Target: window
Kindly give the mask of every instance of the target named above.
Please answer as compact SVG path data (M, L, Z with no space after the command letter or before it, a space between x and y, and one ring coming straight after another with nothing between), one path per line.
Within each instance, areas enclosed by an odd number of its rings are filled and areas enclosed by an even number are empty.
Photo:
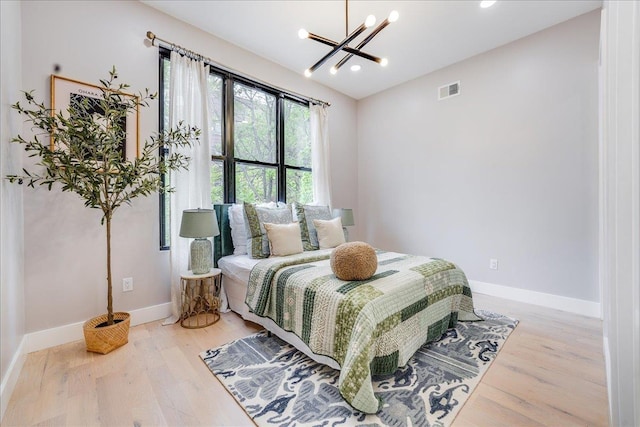
M211 138L210 143L210 151L212 156L211 163L211 197L212 203L220 203L224 202L224 188L225 184L224 173L224 164L225 160L224 153L224 112L223 93L224 80L221 75L211 73L208 77L208 87L209 91L208 108L211 115L212 113L212 128L210 131Z
M276 96L234 81L233 88L234 124L233 140L235 163L235 201L244 202L278 201L278 194L277 181L278 176L277 107Z
M297 103L286 100L284 102L284 120L285 124L284 141L284 160L286 171L286 200L298 201L301 203L310 203L313 199L312 187L311 156L311 143L309 119L309 108L301 105Z
M211 161L211 204L272 201L309 203L313 200L312 187L311 148L309 110L306 102L294 96L214 67L210 67L208 108L212 116L210 133ZM164 130L169 126L170 62L168 50L160 49L160 103L161 125ZM160 194L160 205L161 249L168 249L170 242L170 194Z

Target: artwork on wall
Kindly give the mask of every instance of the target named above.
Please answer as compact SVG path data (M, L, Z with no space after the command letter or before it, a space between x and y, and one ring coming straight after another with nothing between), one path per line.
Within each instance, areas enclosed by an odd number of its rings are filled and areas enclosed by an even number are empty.
M51 97L52 115L61 112L68 117L70 106L86 103L83 110L95 117L97 122L104 112L100 104L103 89L99 86L55 75L51 75ZM126 133L126 137L121 143L121 149L122 155L129 159L133 159L139 156L139 120L138 107L122 119L121 126ZM118 93L123 97L131 101L137 101L137 96L124 93ZM51 149L54 149L55 143L53 136L51 139Z

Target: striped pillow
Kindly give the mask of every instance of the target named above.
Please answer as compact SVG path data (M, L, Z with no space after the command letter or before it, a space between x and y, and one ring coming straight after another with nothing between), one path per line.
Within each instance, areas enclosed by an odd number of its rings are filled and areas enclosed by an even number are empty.
M331 220L332 216L330 208L326 206L302 205L295 202L295 210L300 227L303 246L305 251L318 250L319 246L318 238L316 228L313 221L316 220Z
M270 256L269 241L264 227L264 223L281 224L287 224L293 222L293 217L290 204L283 207L269 208L261 207L254 204L244 203L245 221L245 226L247 234L247 253L252 258L266 258Z

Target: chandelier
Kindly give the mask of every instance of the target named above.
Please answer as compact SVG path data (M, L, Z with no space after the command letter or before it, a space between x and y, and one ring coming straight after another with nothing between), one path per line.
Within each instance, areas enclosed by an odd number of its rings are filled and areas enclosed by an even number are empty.
M375 36L387 26L398 19L399 15L397 11L393 10L386 19L382 22L365 38L353 48L347 45L356 39L367 29L375 25L376 19L374 15L370 15L366 18L365 22L358 27L353 32L349 33L348 13L348 0L345 0L345 37L340 43L332 40L309 32L304 29L299 29L298 36L302 39L308 38L332 47L331 51L326 54L322 58L309 68L304 71L304 76L309 77L328 60L341 51L345 51L345 56L330 69L330 74L336 74L339 69L351 58L355 55L377 63L384 67L388 64L387 58L380 58L362 51L361 49L372 40ZM352 71L358 71L361 65L355 65L351 67Z

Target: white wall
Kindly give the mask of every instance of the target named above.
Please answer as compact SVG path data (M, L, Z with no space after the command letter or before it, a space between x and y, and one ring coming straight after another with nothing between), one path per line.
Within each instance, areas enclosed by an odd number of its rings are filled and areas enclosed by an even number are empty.
M23 25L23 88L37 90L37 96L47 98L50 76L56 63L61 66L60 75L88 82L96 82L105 76L113 64L118 68L121 81L132 84L132 91L158 88L158 51L144 42L148 29L161 37L189 48L232 68L278 86L331 102L330 117L330 133L332 156L332 180L335 206L346 206L357 197L357 176L351 162L357 155L355 123L357 106L354 100L174 19L138 2L78 2L30 1L22 3ZM27 314L26 331L33 332L82 321L106 311L105 231L99 224L100 212L87 210L75 194L24 189L25 235L25 281ZM112 236L114 287L114 309L129 311L168 302L170 297L168 252L159 252L158 197L147 197L122 208L114 215ZM141 139L158 129L158 110L155 104L141 114ZM134 277L134 292L122 294L120 284L123 277Z
M366 222L361 238L376 246L406 252L446 258L458 263L473 280L589 301L599 301L597 278L598 116L597 65L598 61L599 11L594 11L525 38L453 65L358 102L359 172L359 196L358 223ZM437 100L437 87L460 80L461 95L442 101ZM499 259L499 270L489 270L489 258Z
M21 20L20 1L1 1L0 6L0 26L2 30L1 45L2 59L0 63L0 384L0 420L3 415L23 361L21 348L25 331L25 314L23 268L23 211L22 188L3 179L8 174L20 173L22 165L22 156L19 145L9 143L12 136L19 131L21 124L18 114L9 108L18 95L22 84L21 65Z
M603 291L605 360L607 372L610 407L610 425L615 426L640 426L640 2L606 1L603 8L602 31L602 116L601 183L602 227L601 256Z

